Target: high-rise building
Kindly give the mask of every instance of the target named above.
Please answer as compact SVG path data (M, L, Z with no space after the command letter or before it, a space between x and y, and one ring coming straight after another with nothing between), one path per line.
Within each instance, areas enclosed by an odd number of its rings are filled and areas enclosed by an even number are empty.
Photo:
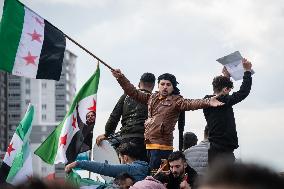
M62 67L62 73L59 81L49 80L29 79L31 78L20 77L9 75L8 78L8 117L9 137L11 138L22 117L24 115L29 103L32 103L35 107L35 113L33 121L33 129L31 135L31 142L32 150L35 150L46 138L63 119L72 101L75 94L76 70L75 72L76 55L66 49ZM34 154L33 159L33 167L35 175L42 177L47 175L50 173L58 172L58 176L63 176L63 166L56 166L59 168L55 171L55 166L50 166L46 164Z
M8 118L7 109L7 73L0 71L0 156L1 160L3 155L4 155L7 148L8 132L8 126L7 122Z

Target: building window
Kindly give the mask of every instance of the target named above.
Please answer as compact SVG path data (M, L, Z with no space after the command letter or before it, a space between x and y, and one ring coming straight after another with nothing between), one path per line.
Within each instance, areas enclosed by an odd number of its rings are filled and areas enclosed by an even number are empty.
M46 104L42 104L42 110L46 110L47 106Z
M42 114L42 120L46 120L46 114Z
M26 94L30 94L30 89L26 89Z
M47 83L42 83L42 87L43 89L47 88Z

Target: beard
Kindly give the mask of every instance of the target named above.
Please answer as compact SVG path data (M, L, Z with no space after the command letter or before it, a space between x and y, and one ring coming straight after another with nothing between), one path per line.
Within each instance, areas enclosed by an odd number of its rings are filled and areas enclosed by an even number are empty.
M182 169L184 170L178 173L179 172L172 172L172 173L174 177L175 178L182 179L185 172L185 169Z

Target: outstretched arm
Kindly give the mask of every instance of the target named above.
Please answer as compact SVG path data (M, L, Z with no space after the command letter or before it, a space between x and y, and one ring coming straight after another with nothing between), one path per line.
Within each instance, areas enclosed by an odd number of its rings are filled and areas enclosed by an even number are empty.
M123 172L125 172L129 173L131 168L132 167L128 164L120 164L114 165L92 161L78 161L67 164L65 168L65 172L68 173L70 172L72 168L79 168L103 175L112 177L116 177L117 176Z
M121 86L125 93L137 101L144 104L147 104L148 100L149 99L151 94L145 93L142 92L136 89L130 82L121 72L119 69L116 69L112 70L112 72L113 76L117 79L118 82Z
M180 111L185 111L201 109L211 107L215 107L224 105L225 104L217 100L217 96L214 96L214 97L202 99L185 99L181 97L178 100L176 104L176 108Z

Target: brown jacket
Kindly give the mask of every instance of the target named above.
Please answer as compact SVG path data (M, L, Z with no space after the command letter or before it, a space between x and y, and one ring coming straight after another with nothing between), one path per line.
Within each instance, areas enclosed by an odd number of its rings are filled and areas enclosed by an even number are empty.
M194 110L199 109L210 107L209 103L209 99L195 99L197 100L189 99L185 99L179 95L171 95L166 98L162 100L159 100L159 93L155 92L154 94L150 94L144 93L136 89L129 81L124 75L120 75L117 79L119 83L127 95L140 102L148 105L148 117L145 122L145 140L146 144L157 144L169 146L173 146L173 132L180 113L182 111Z

